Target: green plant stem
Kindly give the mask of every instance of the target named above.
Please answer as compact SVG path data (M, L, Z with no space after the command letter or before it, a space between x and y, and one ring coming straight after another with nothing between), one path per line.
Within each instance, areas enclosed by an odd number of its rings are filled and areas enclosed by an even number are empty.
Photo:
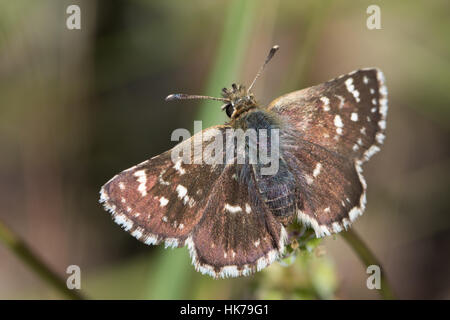
M387 300L391 300L396 299L391 286L385 274L380 262L368 247L363 241L351 228L347 231L341 233L341 235L351 247L360 259L367 267L371 265L376 265L380 267L381 271L381 287L379 291L383 299Z
M0 220L0 240L23 262L36 272L37 274L43 281L51 286L61 294L67 298L77 300L84 299L82 295L77 291L68 289L65 281L51 270L40 258L36 256L28 246L9 228Z
M324 1L315 1L311 2L310 11L308 19L309 19L306 31L301 41L298 41L297 47L294 52L296 52L298 57L293 63L290 75L286 77L286 79L282 87L284 93L300 89L306 87L309 72L309 68L316 52L317 45L323 28L325 24L332 1L330 0Z
M215 96L220 95L221 89L236 82L243 62L244 56L250 42L251 38L252 29L258 4L257 0L234 0L227 3L227 7L224 19L224 24L215 59L206 86L205 94ZM220 110L217 103L205 100L202 103L196 118L202 120L204 128L223 122L227 120L224 112Z

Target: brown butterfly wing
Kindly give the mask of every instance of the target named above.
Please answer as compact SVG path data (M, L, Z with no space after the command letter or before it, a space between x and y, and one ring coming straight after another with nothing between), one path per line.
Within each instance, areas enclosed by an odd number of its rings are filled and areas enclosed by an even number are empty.
M215 277L224 277L246 275L266 267L279 257L283 250L287 236L283 226L274 218L269 210L254 192L250 194L255 188L253 178L249 182L237 181L243 165L231 164L185 164L172 159L173 149L122 172L114 177L101 188L101 201L106 209L110 211L115 221L139 240L147 244L156 244L163 243L167 246L179 247L188 245L195 269ZM204 150L214 142L213 135L224 135L228 126L219 126L208 129L181 143L192 146L191 162L194 162L196 144L201 143ZM198 139L199 134L203 135L203 139Z
M349 226L352 221L364 211L366 186L362 173L361 165L380 149L385 133L387 109L387 93L382 72L374 69L356 71L325 83L285 95L274 100L267 109L278 114L284 123L284 156L295 174L300 185L298 197L298 219L314 228L317 235L321 236L340 231Z
M213 185L211 182L217 180L224 170L224 165L211 166L207 165L187 164L171 159L175 148L181 148L179 143L174 149L170 150L118 174L105 184L101 189L101 201L106 209L110 211L115 221L139 240L148 244L158 244L163 242L168 246L183 246L185 241L202 217L210 193ZM198 144L202 144L204 148L215 141L211 136L224 134L227 126L217 126L205 130L182 143L191 147L191 164L193 161Z

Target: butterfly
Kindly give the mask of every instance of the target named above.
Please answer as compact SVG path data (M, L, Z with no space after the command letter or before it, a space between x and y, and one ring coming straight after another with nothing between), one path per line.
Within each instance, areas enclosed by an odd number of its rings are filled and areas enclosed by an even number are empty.
M387 109L387 91L383 74L379 69L360 69L321 84L281 96L266 106L259 105L251 91L256 80L279 47L274 46L248 89L244 86L235 84L222 90L222 98L181 94L170 94L165 100L210 99L224 102L222 108L231 120L225 124L205 129L172 149L128 169L115 176L100 189L100 201L111 214L116 223L144 243L154 245L164 243L166 247L188 247L195 269L216 278L243 276L259 271L282 257L289 240L287 227L296 222L313 229L317 238L346 230L365 209L367 185L362 174L362 164L379 151L385 137ZM173 161L173 154L179 145L195 151L187 156L192 161L198 148L207 149L219 137L224 138L229 129L250 129L260 132L264 130L277 130L279 137L278 167L274 174L262 175L263 166L258 160L254 163L207 163ZM257 140L256 145L262 145L265 140ZM244 147L249 150L250 139Z

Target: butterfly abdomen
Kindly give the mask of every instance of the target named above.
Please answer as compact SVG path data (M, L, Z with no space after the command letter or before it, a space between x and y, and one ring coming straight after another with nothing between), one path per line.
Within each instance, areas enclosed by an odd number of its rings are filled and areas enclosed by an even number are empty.
M294 177L283 160L280 160L280 166L277 173L273 175L260 175L260 168L257 164L254 169L258 191L266 204L274 215L284 217L294 215L296 207L295 205L296 197L296 185Z

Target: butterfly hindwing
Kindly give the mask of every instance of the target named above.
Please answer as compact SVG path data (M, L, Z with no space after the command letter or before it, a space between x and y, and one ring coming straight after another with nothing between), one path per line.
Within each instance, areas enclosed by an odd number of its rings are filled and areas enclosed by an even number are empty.
M297 212L297 217L300 222L313 228L319 237L333 233L337 233L345 229L363 212L366 199L366 184L356 163L313 143L299 140L296 146L286 150L285 157L298 181L300 191Z
M215 277L237 276L250 274L267 266L280 256L287 240L287 234L282 224L276 219L257 193L253 184L255 178L249 177L253 182L247 183L240 183L238 165L228 165L215 185L201 221L195 229L191 237L189 246L196 269Z

